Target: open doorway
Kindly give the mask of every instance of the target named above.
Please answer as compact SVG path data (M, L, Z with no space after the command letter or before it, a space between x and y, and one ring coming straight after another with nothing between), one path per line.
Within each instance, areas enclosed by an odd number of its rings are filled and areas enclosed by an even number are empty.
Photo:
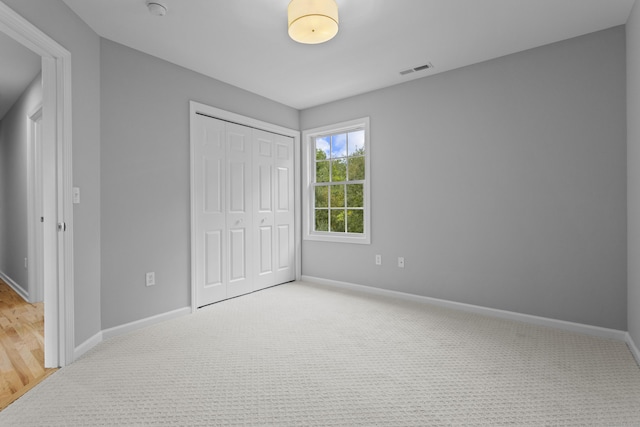
M0 91L3 95L0 99L0 329L0 356L5 362L0 370L0 410L49 375L53 370L45 368L44 352L44 261L51 261L50 247L44 245L44 222L36 221L36 217L43 217L45 204L43 186L44 169L42 127L42 85L41 58L5 34L0 33ZM50 163L56 159L45 159Z
M33 126L32 131L41 133L42 180L42 214L37 214L32 210L30 223L35 231L39 220L42 225L42 238L40 243L32 243L34 248L39 244L43 247L41 260L31 260L38 263L33 270L42 272L42 289L44 304L44 362L46 367L65 366L73 361L74 342L73 335L73 232L71 174L71 54L41 31L0 1L0 32L40 57L42 76L42 105L40 113L36 107L27 114ZM25 264L28 271L29 257L38 255L28 255ZM36 242L35 233L31 233L32 241ZM38 293L38 288L33 288L34 295Z
M5 34L0 33L0 89L0 101L0 193L2 200L0 207L0 277L24 299L31 303L40 302L44 298L40 289L36 289L36 272L41 269L41 262L37 262L32 254L34 241L30 238L33 231L32 217L42 211L42 195L40 182L42 181L42 164L41 157L42 139L37 131L41 130L42 116L42 91L41 58ZM35 197L39 197L38 210L32 201Z

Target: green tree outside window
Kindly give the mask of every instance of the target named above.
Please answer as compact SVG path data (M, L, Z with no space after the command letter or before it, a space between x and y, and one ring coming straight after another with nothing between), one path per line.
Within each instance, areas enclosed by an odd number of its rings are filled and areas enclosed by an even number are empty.
M364 186L361 181L366 180L364 130L356 130L345 133L341 133L315 138L315 167L314 230L342 233L364 233Z

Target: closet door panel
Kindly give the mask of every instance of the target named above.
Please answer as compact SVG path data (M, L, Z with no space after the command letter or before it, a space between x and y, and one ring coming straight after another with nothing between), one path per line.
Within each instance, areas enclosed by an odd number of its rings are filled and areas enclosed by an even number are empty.
M275 260L274 253L275 247L274 224L274 168L275 146L275 135L264 131L254 130L252 142L253 146L253 167L255 172L253 185L254 195L254 208L256 237L257 241L254 250L255 261L257 268L254 277L254 289L256 290L277 284L275 274Z
M274 215L275 226L277 230L276 248L274 252L277 256L276 263L275 279L277 283L282 283L295 280L295 252L294 247L295 243L294 228L295 215L294 210L294 153L293 138L278 135L275 146L275 157L274 161L275 173L275 189L276 209Z
M258 199L258 214L262 213L266 213L268 214L273 212L272 205L273 200L272 183L272 176L273 166L269 164L258 165Z
M289 225L278 225L278 263L277 267L279 272L291 269L291 257L289 256L292 249L290 245L290 235L291 231Z
M226 298L226 272L224 268L226 257L224 252L226 223L225 218L224 204L225 172L224 168L225 148L224 144L225 122L202 116L196 116L194 126L195 137L194 156L195 178L194 182L196 231L195 236L195 257L196 305L200 307Z
M234 284L234 282L243 281L247 280L246 267L247 258L246 255L246 230L243 228L235 228L230 230L229 247L230 270L229 279L229 285Z
M223 250L222 246L223 234L221 230L210 231L205 233L205 288L213 286L219 286L223 284L222 271L222 254Z
M273 241L272 243L273 230L271 226L261 226L258 230L259 247L257 248L259 251L259 259L258 257L259 268L258 275L262 276L273 272L273 260L272 253Z
M226 219L228 242L227 250L228 256L229 278L227 286L227 298L238 296L252 291L251 271L252 267L251 255L253 224L251 176L252 164L251 139L252 129L247 127L227 122L226 131L226 150L227 184L225 189L227 204Z

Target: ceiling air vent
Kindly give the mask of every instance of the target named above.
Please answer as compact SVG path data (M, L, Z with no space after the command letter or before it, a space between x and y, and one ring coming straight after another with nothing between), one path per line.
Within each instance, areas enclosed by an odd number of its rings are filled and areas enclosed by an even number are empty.
M411 73L425 70L433 68L433 67L432 63L428 63L426 64L409 69L402 71L400 71L400 75L406 75Z

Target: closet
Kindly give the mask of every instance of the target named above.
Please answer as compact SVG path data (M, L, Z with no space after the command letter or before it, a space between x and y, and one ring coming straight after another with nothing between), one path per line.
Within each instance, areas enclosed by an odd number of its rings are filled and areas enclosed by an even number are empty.
M193 204L195 212L192 217L195 229L194 256L196 305L199 307L295 279L294 202L294 153L293 138L217 119L196 113L192 127L195 137L193 147Z

